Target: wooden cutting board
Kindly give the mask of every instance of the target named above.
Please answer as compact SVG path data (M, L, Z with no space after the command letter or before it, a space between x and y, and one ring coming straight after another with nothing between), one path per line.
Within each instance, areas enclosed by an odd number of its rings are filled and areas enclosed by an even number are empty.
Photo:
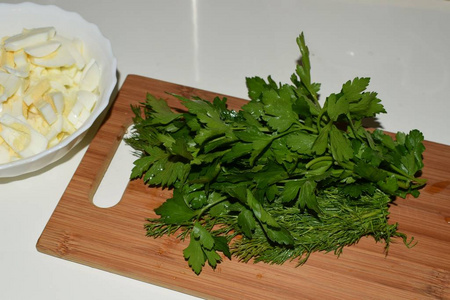
M194 95L213 100L215 93L138 76L130 75L126 79L110 112L93 140L37 243L37 249L41 252L75 262L204 298L213 299L450 299L450 147L426 141L424 177L428 178L429 182L418 199L398 199L390 209L392 222L399 222L400 231L414 237L418 244L410 250L399 240L392 244L388 256L384 252L384 245L375 243L372 238L364 238L356 245L345 248L343 254L338 258L332 253L315 253L305 265L297 268L295 262L282 265L246 264L225 259L215 271L206 266L200 276L195 275L182 257L182 250L188 245L171 237L156 239L146 237L143 226L146 218L155 216L153 210L170 196L170 191L146 187L141 181L133 181L128 184L120 203L110 208L98 208L93 203L93 196L125 132L131 123L130 104L137 104L144 101L147 91L158 97L166 98L173 108L183 108L165 91L189 97ZM228 97L229 108L239 109L244 100Z

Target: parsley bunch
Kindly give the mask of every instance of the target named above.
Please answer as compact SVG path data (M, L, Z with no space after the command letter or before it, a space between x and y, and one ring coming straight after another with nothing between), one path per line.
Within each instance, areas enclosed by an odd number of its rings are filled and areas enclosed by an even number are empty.
M309 52L302 34L296 39L302 58L289 84L278 84L269 76L266 81L258 76L246 79L250 100L238 111L228 110L225 98L216 98L211 102L197 97L187 98L175 95L186 108L186 112L173 112L165 101L148 94L145 102L132 108L135 113L133 134L125 140L140 154L131 173L131 179L140 178L148 185L173 189L173 196L155 210L158 218L148 219L147 235L155 238L176 233L179 239L189 238L189 244L183 254L193 271L198 275L207 261L213 269L222 259L220 253L229 258L233 256L240 260L281 264L288 260L298 259L299 264L304 263L312 252L320 251L340 253L345 246L356 243L362 236L373 236L376 241L385 241L387 250L392 237L401 237L406 245L410 244L405 235L397 231L397 224L388 224L388 205L396 197L419 196L419 189L427 182L418 176L423 167L422 154L424 150L422 133L417 130L396 134L395 139L379 130L370 131L363 127L363 120L386 112L376 93L366 91L370 78L356 78L343 84L341 91L328 96L322 106L319 101L320 84L311 82Z

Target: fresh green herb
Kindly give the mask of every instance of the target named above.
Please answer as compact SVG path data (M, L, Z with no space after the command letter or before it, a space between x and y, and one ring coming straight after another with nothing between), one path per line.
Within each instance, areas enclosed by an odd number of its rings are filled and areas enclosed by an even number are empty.
M238 260L281 264L289 260L297 260L300 265L315 251L333 252L339 255L345 246L355 244L364 236L372 236L375 240L384 242L387 251L392 238L400 237L408 247L411 243L403 233L398 232L396 224L388 224L389 205L395 197L417 196L426 180L418 177L422 168L423 136L419 130L396 134L395 139L379 130L370 131L363 127L363 119L386 112L376 93L366 91L370 78L357 78L344 84L340 92L329 95L321 106L318 95L321 84L311 82L309 52L302 33L297 39L302 59L291 79L291 84L278 84L269 76L266 80L256 77L246 79L250 100L238 111L228 110L225 98L215 98L212 102L196 97L190 99L175 95L186 108L186 112L180 113L173 112L164 100L149 95L143 104L132 108L135 114L133 135L125 141L140 153L131 174L131 179L142 178L147 185L173 189L173 196L156 209L157 218L148 219L147 235L155 238L167 235L174 235L183 240L189 237L189 244L183 253L188 264L197 275L207 262L213 269L225 257L235 256Z

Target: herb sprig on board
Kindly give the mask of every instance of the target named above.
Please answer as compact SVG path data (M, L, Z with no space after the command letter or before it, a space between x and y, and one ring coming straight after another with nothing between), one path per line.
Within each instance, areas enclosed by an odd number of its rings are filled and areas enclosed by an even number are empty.
M427 181L419 176L423 167L422 154L424 150L422 133L416 129L406 133L399 133L393 138L379 130L370 131L363 127L363 120L386 112L376 93L366 91L370 78L356 78L343 84L341 91L328 96L322 106L319 101L320 84L311 81L309 51L302 33L296 40L302 57L289 84L278 84L270 76L265 80L259 77L245 78L250 100L238 111L227 109L226 98L217 97L211 102L194 96L190 98L174 95L186 108L186 112L180 113L172 111L165 101L148 94L145 102L132 108L135 114L133 134L125 141L140 153L131 174L131 179L142 178L147 185L173 189L173 196L155 210L159 218L150 218L145 226L148 236L157 238L166 235L175 235L181 239L188 239L189 243L183 254L193 271L198 275L207 262L214 269L223 258L235 256L239 260L281 264L292 259L304 264L311 253L318 251L341 253L344 247L356 243L364 236L371 236L377 241L384 242L387 251L392 238L401 238L408 247L412 241L397 229L397 224L388 224L389 205L395 197L419 196L419 190Z

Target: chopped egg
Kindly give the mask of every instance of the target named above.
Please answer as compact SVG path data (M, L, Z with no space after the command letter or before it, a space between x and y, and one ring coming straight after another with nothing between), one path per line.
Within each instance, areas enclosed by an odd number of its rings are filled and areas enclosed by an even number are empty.
M47 41L55 36L56 32L55 28L51 27L43 27L41 28L35 28L30 30L24 29L21 33L8 38L4 42L4 48L8 51L15 51L38 44L42 43Z
M42 116L45 120L47 124L51 125L57 120L57 116L55 111L52 107L50 103L43 100L41 100L36 106L38 110Z
M25 121L18 118L15 118L7 114L5 114L0 117L0 123L2 126L2 130L0 131L0 135L3 139L10 147L14 152L18 154L22 157L26 157L34 155L43 151L47 148L48 140L40 133L34 129Z
M20 78L12 74L0 71L0 85L2 89L2 93L0 95L0 103L5 101L13 95L15 94L18 89L20 85Z
M25 29L20 33L0 40L0 164L16 160L34 155L56 145L83 125L96 105L99 97L99 84L102 70L94 59L87 57L82 40L58 35L54 27L41 27L43 28Z
M80 88L84 90L92 91L98 86L100 78L100 70L98 64L94 61L96 60L91 60L84 69L81 76Z

